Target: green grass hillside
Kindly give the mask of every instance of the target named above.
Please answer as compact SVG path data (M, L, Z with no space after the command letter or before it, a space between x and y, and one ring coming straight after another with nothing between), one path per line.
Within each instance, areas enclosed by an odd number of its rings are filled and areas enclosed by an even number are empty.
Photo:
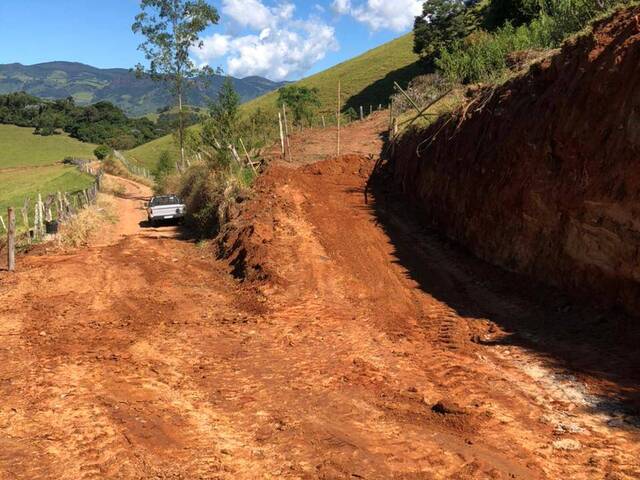
M393 82L397 81L403 86L422 72L418 56L413 53L413 34L408 34L324 71L304 79L295 84L299 85L318 88L322 104L321 112L334 112L336 108L338 80L340 81L344 108L352 107L358 111L360 104L367 109L370 104L376 108L379 104L387 105L389 96L393 93ZM170 134L126 152L127 157L152 170L162 151L167 150L177 159L178 153ZM266 110L273 110L275 115L277 92L272 92L242 105L243 114L249 114L259 108Z
M93 158L94 145L83 143L63 135L44 137L33 134L33 129L7 125L0 125L0 213L6 220L6 211L9 206L20 208L27 197L32 205L38 193L45 195L59 191L71 192L86 188L92 184L93 180L91 176L80 173L75 167L60 164L66 156Z
M166 150L169 151L173 159L179 159L179 152L174 140L173 135L166 135L150 142L146 143L124 153L125 157L129 160L150 170L154 169L161 153Z
M413 53L413 34L408 34L324 71L299 81L295 84L318 89L322 106L321 111L334 112L337 106L337 87L340 80L344 108L352 107L357 110L361 105L367 107L372 104L376 108L378 104L387 105L389 97L393 92L393 82L396 81L402 85L407 83L422 72L418 56ZM243 105L243 110L248 113L258 108L267 109L275 109L278 92L272 92L255 99Z
M0 125L0 169L45 165L61 162L68 156L87 158L94 158L93 151L97 146L81 142L66 135L39 136L33 134L33 129L8 125Z

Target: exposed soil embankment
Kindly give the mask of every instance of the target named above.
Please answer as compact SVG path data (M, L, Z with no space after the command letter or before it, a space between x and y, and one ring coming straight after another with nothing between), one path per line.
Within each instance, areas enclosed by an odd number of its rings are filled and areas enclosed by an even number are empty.
M451 238L470 248L477 255L492 262L582 294L596 294L608 302L621 305L635 314L640 313L640 36L639 8L620 12L594 26L593 34L582 36L554 56L532 66L530 72L492 91L486 91L453 119L442 119L427 130L407 135L396 148L392 164L394 178L407 194L423 207L428 221Z

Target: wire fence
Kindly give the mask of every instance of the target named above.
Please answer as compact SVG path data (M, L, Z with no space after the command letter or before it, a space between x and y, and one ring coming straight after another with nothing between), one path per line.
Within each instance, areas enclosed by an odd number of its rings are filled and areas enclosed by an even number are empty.
M15 267L15 250L47 240L57 234L61 225L67 222L83 209L96 203L103 176L102 170L94 165L89 161L81 159L65 159L67 163L73 164L81 171L94 177L94 181L88 188L69 192L59 191L44 197L39 193L33 201L26 197L21 207L8 207L6 219L0 214L0 228L5 235L0 243L0 250L7 250L8 260L8 267L11 272Z

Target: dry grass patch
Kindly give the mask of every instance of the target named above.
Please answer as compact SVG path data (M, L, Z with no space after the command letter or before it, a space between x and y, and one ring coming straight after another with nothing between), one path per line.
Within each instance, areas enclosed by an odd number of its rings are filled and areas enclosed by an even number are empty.
M101 185L101 191L107 194L122 198L126 195L126 189L124 185L110 177L104 176Z
M57 240L58 245L63 248L76 248L87 245L91 239L109 224L114 224L117 220L116 208L114 200L110 195L99 193L97 203L79 211L78 214L68 221L62 224Z

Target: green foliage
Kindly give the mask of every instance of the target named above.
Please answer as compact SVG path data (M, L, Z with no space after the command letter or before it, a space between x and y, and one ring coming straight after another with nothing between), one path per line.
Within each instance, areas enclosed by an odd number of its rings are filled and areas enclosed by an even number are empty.
M167 175L172 172L174 168L170 153L166 150L161 153L156 167L154 171L154 175L157 180Z
M319 90L316 88L312 88L296 85L289 85L278 90L278 105L287 105L293 114L293 123L297 126L303 126L304 122L311 126L312 119L315 112L321 105L319 97Z
M344 115L349 122L358 120L359 119L359 115L357 111L353 107L349 107L344 111Z
M108 146L104 145L100 145L94 150L94 154L98 160L102 160L104 159L111 154L112 150Z
M205 145L214 146L219 144L224 148L228 145L235 145L237 142L239 115L240 99L234 88L231 79L227 78L224 83L218 94L217 101L211 104L210 109L210 118L204 122L202 130L202 139Z
M539 15L529 23L515 27L509 22L492 33L480 30L452 46L441 51L440 58L436 60L436 65L443 75L452 81L461 83L494 82L505 76L509 68L509 57L511 53L539 49L556 48L569 36L584 28L598 15L616 3L612 0L605 2L598 0L546 0Z
M420 55L430 63L438 56L439 52L454 45L457 41L468 35L474 26L474 18L470 13L464 3L458 0L427 0L423 5L423 11L421 16L416 17L414 25L414 52Z
M509 23L516 27L530 22L540 14L541 10L541 3L537 0L491 0L482 14L482 27L489 31L492 31Z
M172 160L170 152L165 150L160 153L158 161L154 170L153 169L153 174L157 188L158 192L164 192L166 189L167 178L174 172L174 161Z
M84 142L103 144L120 149L130 149L158 137L164 132L158 129L155 124L146 118L130 119L117 107L108 102L101 102L85 107L78 107L71 98L63 100L49 101L34 97L23 92L0 95L0 124L10 124L33 127L37 135L48 136L63 131Z
M179 122L179 112L165 111L157 116L156 122L156 130L164 135L164 134L168 134L178 128ZM183 108L183 123L185 127L187 127L204 121L206 117L200 114L196 111L197 107L191 107L186 112Z
M249 189L254 179L254 174L250 169L241 167L234 163L224 167L219 167L226 161L222 158L218 161L212 161L207 164L197 164L188 169L186 173L181 177L178 193L187 206L188 215L187 220L201 237L210 237L216 234L222 225L236 216L238 212L238 205L248 194Z
M261 108L257 108L253 113L243 119L240 124L240 130L241 136L248 150L259 149L263 148L269 145L278 134L278 127L277 122L274 122L273 117L269 112Z

